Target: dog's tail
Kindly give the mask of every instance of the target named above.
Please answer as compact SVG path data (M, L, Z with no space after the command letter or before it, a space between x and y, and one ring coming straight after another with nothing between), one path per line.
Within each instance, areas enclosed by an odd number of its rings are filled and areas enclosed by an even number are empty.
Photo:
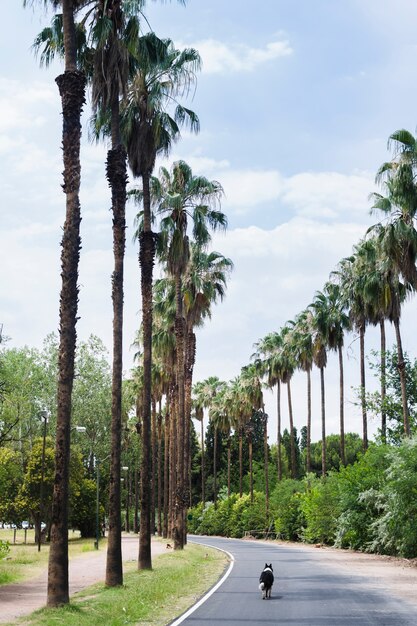
M259 589L262 591L263 591L265 587L265 583L263 582L262 581L259 585Z

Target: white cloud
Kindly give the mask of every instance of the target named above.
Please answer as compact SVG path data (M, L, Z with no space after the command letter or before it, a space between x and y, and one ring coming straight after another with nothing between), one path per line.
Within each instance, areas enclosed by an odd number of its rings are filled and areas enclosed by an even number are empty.
M369 208L368 195L375 187L373 176L366 172L347 175L336 172L309 172L297 174L286 180L282 199L295 210L297 214L307 217L321 217L333 219L344 214L351 219L354 213L355 218L367 217Z
M227 44L214 39L207 39L194 42L190 45L198 50L201 56L203 64L202 71L208 74L223 73L232 73L252 71L261 64L280 58L290 56L293 52L288 40L279 40L268 43L264 48L254 48L241 44ZM184 47L184 44L177 44L179 48Z
M44 106L59 106L59 95L52 85L46 83L36 82L28 84L14 80L7 79L0 77L0 132L4 133L13 130L20 130L29 128L46 126L49 116L44 114Z

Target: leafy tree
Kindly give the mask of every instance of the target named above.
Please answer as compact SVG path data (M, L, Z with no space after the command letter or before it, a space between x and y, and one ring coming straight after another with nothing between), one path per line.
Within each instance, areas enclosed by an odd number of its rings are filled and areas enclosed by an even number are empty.
M341 468L338 478L339 504L340 509L335 538L335 546L346 547L359 550L369 551L375 536L372 523L379 517L378 495L385 480L385 471L388 465L388 447L384 445L371 445L367 451L356 463Z
M386 390L384 398L380 391L367 394L366 399L369 412L377 417L383 410L386 415L386 431L385 435L387 442L397 445L402 441L404 434L404 429L402 407L402 392L398 364L398 352L394 349L386 351L386 369L385 376ZM417 359L413 361L405 352L403 356L406 385L406 389L410 418L410 433L416 433L417 395ZM377 359L378 353L372 352L374 359L370 360L370 366L377 376L382 377L381 364ZM383 434L381 430L381 438L384 439Z
M299 481L292 479L287 479L278 482L271 495L271 510L273 511L275 531L280 538L291 541L297 541L301 539L304 521L301 509L301 495L302 485Z
M417 473L417 438L409 440L404 440L400 447L391 449L388 454L389 465L386 471L386 479L381 487L381 491L378 500L380 514L372 525L374 539L370 546L372 550L397 555L408 558L415 558L417 554L417 502L416 495Z
M21 459L21 455L17 452L5 447L0 448L0 491L1 495L0 502L0 521L11 523L16 523L19 519L18 511L16 509L16 497L18 490L23 478L23 473Z
M305 520L305 527L302 532L303 538L310 543L314 542L333 543L337 532L337 522L340 511L340 505L338 495L338 488L337 475L332 473L321 479L315 478L311 475L307 476L306 481L307 485L306 490L301 499L301 510Z
M340 435L327 435L326 441L327 466L329 471L338 471L343 464L350 465L357 461L363 448L359 434L354 433L345 433L345 455L344 464L341 455ZM322 448L321 441L311 444L311 470L316 474L321 473L321 464Z

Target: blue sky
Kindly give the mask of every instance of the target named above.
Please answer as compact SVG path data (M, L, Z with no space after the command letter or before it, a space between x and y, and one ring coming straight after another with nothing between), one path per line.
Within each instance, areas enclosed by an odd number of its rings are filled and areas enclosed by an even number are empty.
M272 330L276 330L308 304L341 258L345 256L376 218L369 215L368 194L374 190L374 172L389 155L385 146L390 132L403 127L414 132L417 120L415 70L417 55L417 5L410 0L347 0L338 3L333 0L263 0L256 4L244 0L190 0L185 8L176 3L149 2L147 14L154 31L161 37L171 37L178 46L195 46L204 58L195 95L188 105L200 115L201 129L199 136L184 135L169 159L184 158L196 172L221 181L225 190L223 208L229 219L228 234L214 237L214 248L233 259L235 266L225 301L214 310L212 322L198 332L196 379L215 374L226 380L235 377L253 352L253 343ZM40 346L47 333L58 328L59 250L65 198L61 192L61 129L60 102L54 79L60 70L58 65L48 70L40 69L29 48L36 34L51 18L41 8L24 10L17 0L3 0L3 14L7 16L0 66L0 177L2 191L0 251L0 319L12 346ZM110 277L112 266L110 199L104 176L105 146L89 145L87 127L89 106L85 107L82 156L82 253L80 271L79 337L85 339L92 331L100 336L111 350ZM125 302L125 368L131 365L130 343L139 324L140 295L136 245L132 243L134 207L128 208ZM346 429L360 431L360 418L350 386L359 385L357 342L353 334L347 338ZM338 431L337 362L331 355L327 369L329 433ZM404 344L414 356L417 348L412 325L415 303L411 301L403 315ZM294 376L296 426L305 424L304 377ZM319 439L319 386L315 379L314 396L316 423L312 433ZM274 407L271 395L266 396L273 431ZM377 334L370 330L366 345L376 348Z

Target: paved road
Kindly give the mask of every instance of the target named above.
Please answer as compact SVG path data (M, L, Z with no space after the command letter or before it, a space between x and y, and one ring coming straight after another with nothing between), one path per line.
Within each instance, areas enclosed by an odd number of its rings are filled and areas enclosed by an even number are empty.
M235 558L234 567L226 580L202 605L182 622L185 626L235 626L239 624L251 626L394 626L417 626L417 609L372 587L372 581L350 574L342 573L321 560L320 551L313 548L300 551L291 547L238 540L202 537L193 537L189 540L212 545L230 552ZM273 563L275 579L271 600L262 600L258 585L258 577L265 562Z

